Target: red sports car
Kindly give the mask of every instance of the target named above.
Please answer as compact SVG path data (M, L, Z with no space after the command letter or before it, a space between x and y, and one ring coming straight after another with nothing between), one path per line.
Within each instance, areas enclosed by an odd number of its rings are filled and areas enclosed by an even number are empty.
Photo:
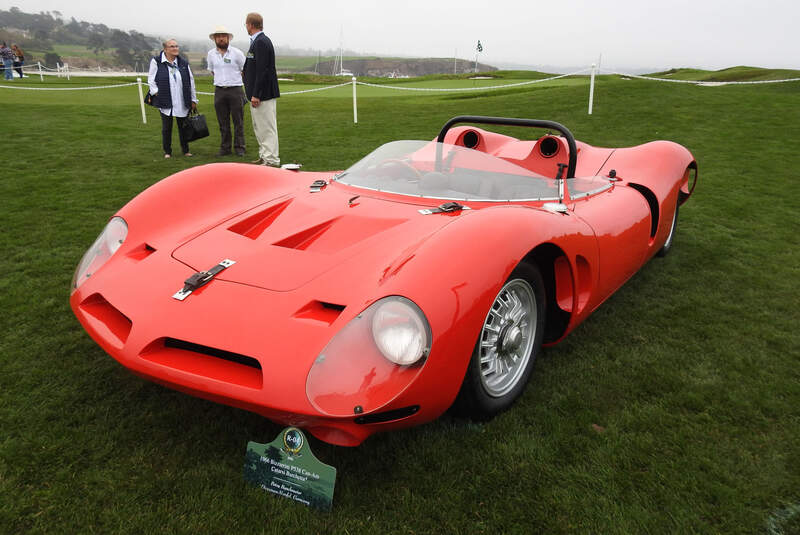
M560 341L653 256L666 253L673 244L679 206L691 196L698 174L692 153L676 143L661 140L630 148L598 148L576 141L568 129L552 121L464 116L449 120L435 141L397 141L383 145L343 172L304 172L239 164L213 164L188 169L160 181L130 201L111 220L77 266L70 303L82 326L103 349L134 373L176 390L256 412L280 424L297 426L330 443L355 447L372 433L430 422L452 406L476 418L487 418L507 408L524 390L542 345ZM474 124L537 127L542 136L528 142L477 128Z

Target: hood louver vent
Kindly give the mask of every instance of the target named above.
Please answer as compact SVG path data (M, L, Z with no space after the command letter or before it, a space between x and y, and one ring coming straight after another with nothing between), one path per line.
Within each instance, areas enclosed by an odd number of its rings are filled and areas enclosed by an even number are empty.
M345 308L344 305L320 301L312 301L295 313L294 317L300 319L316 321L330 325L336 320Z
M255 240L271 225L292 202L288 200L269 207L229 227L228 230L249 238Z
M288 237L274 244L276 246L294 249L303 250L307 249L313 242L324 234L333 224L335 220L330 220L314 226L303 231Z

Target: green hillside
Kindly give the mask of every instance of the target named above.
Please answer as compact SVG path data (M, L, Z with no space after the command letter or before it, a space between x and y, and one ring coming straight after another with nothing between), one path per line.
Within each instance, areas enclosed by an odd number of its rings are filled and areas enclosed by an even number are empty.
M761 81L791 79L800 76L800 71L787 69L765 69L756 67L742 66L737 66L715 71L711 71L685 68L673 69L651 74L649 76L682 80L690 80L716 82L751 81Z

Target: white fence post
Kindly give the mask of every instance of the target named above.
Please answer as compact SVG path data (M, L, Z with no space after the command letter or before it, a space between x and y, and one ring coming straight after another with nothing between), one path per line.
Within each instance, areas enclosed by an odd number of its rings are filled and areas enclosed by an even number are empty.
M69 65L65 63L64 65L65 71L66 69L66 74L67 80L71 80L70 79Z
M39 74L40 78L40 81L43 82L43 79L42 66L40 61L37 61Z
M593 104L594 88L595 82L596 64L592 64L591 69L591 75L590 90L588 110L588 114L591 115L593 110Z
M358 124L357 111L357 80L355 76L353 76L352 79L353 103L353 116L354 124Z
M143 124L147 124L146 113L144 105L143 95L142 88L142 81L141 77L137 77L137 84L139 97L139 101L141 110Z

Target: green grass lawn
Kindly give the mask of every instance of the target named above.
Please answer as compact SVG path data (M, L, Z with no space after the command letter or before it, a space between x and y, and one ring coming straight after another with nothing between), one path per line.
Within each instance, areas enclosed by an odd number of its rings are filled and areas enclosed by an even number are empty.
M390 139L433 139L446 120L459 113L551 119L567 125L580 140L599 146L629 146L656 139L675 140L693 151L700 167L696 193L682 209L674 249L666 258L653 260L560 345L543 350L527 392L511 410L482 425L448 416L418 428L373 436L358 448L334 447L310 438L315 455L339 470L332 513L323 514L251 487L241 478L246 443L272 441L282 428L258 416L177 393L131 375L89 339L68 308L69 284L76 264L111 215L138 192L175 171L213 161L219 138L211 97L203 97L199 109L209 117L211 137L191 144L195 158L162 159L158 113L148 108L148 124L142 125L136 88L48 92L1 89L5 163L0 178L0 467L0 533L492 533L800 533L800 252L800 199L793 188L800 183L797 148L800 143L800 83L707 87L599 77L592 116L587 115L588 79L572 79L493 92L417 93L359 88L358 125L353 125L350 88L280 98L278 106L281 157L312 170L342 169ZM121 81L73 79L47 82L64 88ZM256 145L247 116L248 158ZM210 91L209 81L200 79L199 90ZM526 137L528 130L501 129Z

